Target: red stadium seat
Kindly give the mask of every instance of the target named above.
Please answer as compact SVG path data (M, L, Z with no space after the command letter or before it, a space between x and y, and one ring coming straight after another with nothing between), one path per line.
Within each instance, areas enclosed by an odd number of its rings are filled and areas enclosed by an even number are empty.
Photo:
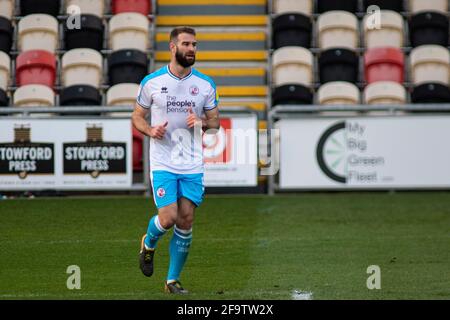
M138 130L133 127L132 129L133 143L133 171L142 171L143 169L143 136Z
M133 12L140 13L144 15L148 15L151 11L151 1L147 0L112 0L111 4L112 8L112 11L114 15L120 13L129 12Z
M16 85L21 86L31 84L41 84L53 88L56 77L56 60L53 54L44 50L30 50L22 53L17 57L16 64Z
M364 56L365 72L365 79L368 84L379 81L392 81L400 83L403 83L404 75L404 56L401 50L393 47L381 47L379 48L374 48L367 50Z

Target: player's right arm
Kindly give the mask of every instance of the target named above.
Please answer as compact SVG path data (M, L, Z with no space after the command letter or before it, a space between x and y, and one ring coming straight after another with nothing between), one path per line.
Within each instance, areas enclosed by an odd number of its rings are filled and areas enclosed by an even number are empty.
M166 129L168 123L167 121L163 124L152 127L148 124L147 119L146 120L149 110L150 109L143 108L139 103L135 103L135 107L131 117L133 125L137 130L143 134L156 139L163 139Z

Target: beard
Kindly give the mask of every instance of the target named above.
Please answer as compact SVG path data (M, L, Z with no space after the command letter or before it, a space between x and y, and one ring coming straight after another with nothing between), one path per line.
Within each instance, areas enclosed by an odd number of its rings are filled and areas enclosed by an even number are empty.
M177 47L175 57L177 62L183 67L186 68L192 66L195 62L195 54L193 58L189 58L178 50L178 48Z

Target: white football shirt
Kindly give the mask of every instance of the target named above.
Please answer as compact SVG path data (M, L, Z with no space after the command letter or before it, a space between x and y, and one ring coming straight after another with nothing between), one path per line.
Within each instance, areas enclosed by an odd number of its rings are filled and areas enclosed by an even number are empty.
M203 173L203 156L201 130L197 130L194 135L194 128L188 129L186 120L190 106L198 118L204 115L204 111L213 109L218 106L218 97L215 84L212 79L193 68L190 74L183 78L179 78L170 72L169 66L167 65L145 77L142 81L138 92L137 103L144 108L150 108L151 126L161 125L168 122L163 140L150 138L150 171L163 170L180 174Z

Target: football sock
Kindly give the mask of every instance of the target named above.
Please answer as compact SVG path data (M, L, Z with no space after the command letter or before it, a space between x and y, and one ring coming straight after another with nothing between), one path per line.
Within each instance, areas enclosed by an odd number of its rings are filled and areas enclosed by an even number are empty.
M188 230L184 230L180 229L175 225L172 240L171 238L169 249L170 257L169 272L168 270L167 282L179 280L180 274L186 260L192 240L192 229Z
M145 245L146 249L154 249L156 246L157 242L161 236L162 236L168 231L162 227L159 221L159 219L158 215L154 215L150 220L147 231L147 236L145 239Z

